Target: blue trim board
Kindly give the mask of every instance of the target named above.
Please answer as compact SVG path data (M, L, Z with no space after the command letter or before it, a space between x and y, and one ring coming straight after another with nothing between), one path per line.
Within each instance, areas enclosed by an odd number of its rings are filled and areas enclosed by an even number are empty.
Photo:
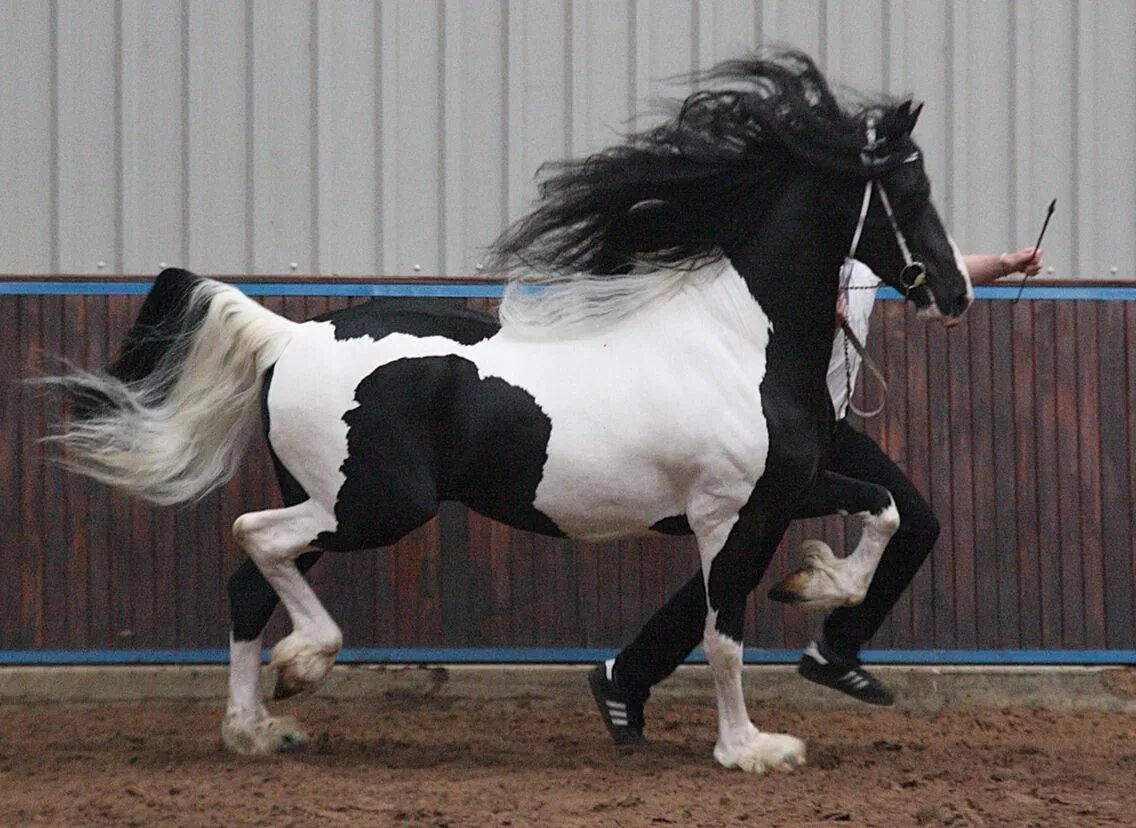
M358 281L347 283L317 283L297 281L259 282L233 282L235 286L251 296L457 297L462 298L500 298L504 287L498 283L420 284ZM0 281L0 295L143 295L149 291L151 282L106 282ZM1116 301L1136 301L1136 287L1104 286L1052 286L1027 284L1021 296L1025 299ZM1018 286L990 285L975 288L976 298L991 300L1012 300L1018 296ZM901 299L901 294L889 287L882 287L877 294L880 299Z
M1072 286L1064 285L1058 286L1036 285L1027 284L1021 294L1023 299L1042 300L1136 301L1136 287L1104 286ZM974 288L976 298L984 300L1015 300L1019 294L1019 285L987 285ZM890 300L903 298L899 292L887 285L878 289L877 298Z
M446 284L421 284L360 282L356 283L314 283L313 282L237 282L231 283L250 296L348 296L371 297L387 296L406 297L457 297L462 298L485 297L493 298L502 296L503 286L497 283L475 284L464 283ZM143 295L149 292L152 282L98 282L0 281L0 295Z
M388 663L393 664L592 664L614 656L616 650L603 648L346 648L338 655L338 662L346 664ZM861 655L867 663L898 665L975 665L979 666L1034 665L1048 666L1069 665L1136 665L1136 650L944 650L866 650ZM0 650L0 666L42 666L65 665L99 666L120 665L192 665L225 664L228 660L228 649L126 649L120 650ZM800 658L800 650L778 649L774 650L748 649L745 653L745 664L795 664ZM701 650L696 650L686 661L693 664L703 664L706 660ZM270 652L266 650L263 656L267 662Z

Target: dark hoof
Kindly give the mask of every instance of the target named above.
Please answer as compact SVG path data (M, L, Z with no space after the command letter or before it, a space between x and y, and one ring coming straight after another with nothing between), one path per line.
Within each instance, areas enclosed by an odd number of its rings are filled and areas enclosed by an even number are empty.
M288 679L284 672L279 672L274 687L273 696L273 700L278 701L287 699L296 696L303 692L305 688L298 684Z
M298 735L288 734L284 734L276 753L285 754L297 754L306 752L310 749L310 744L308 740Z
M780 582L772 587L768 593L768 597L772 600L787 604L803 603L804 599L800 593L808 582L810 570L800 569L787 576Z

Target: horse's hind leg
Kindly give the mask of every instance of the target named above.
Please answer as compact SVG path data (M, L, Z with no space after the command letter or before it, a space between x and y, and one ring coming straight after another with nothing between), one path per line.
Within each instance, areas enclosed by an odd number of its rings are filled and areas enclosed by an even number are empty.
M260 689L262 633L279 601L278 596L252 560L246 559L228 580L228 587L231 621L229 680L229 695L222 727L223 742L229 749L242 754L266 754L294 749L304 744L307 738L296 721L290 717L272 717L264 704ZM318 559L322 552L310 552L300 556L296 563L300 572L305 573Z
M341 632L297 568L296 559L320 532L335 530L335 517L312 500L291 507L244 514L234 524L234 536L284 605L291 619L294 631L275 645L272 662L278 672L274 698L281 698L312 690L326 677L342 644ZM289 721L269 718L259 697L258 685L260 644L259 630L253 639L243 639L235 629L231 651L230 700L223 732L226 744L237 752L262 753L288 747L291 741L302 739L302 734Z

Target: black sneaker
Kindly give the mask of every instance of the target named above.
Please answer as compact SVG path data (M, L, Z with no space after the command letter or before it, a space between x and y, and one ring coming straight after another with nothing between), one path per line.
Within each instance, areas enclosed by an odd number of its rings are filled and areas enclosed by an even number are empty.
M798 669L801 676L818 684L837 690L865 703L882 706L889 706L895 703L895 695L888 687L866 670L857 659L848 659L833 652L822 642L813 641L805 648Z
M643 702L631 701L623 694L614 679L613 672L614 660L609 660L598 665L589 673L588 680L592 693L604 723L615 742L622 745L634 745L647 744L648 740L643 736L644 722Z

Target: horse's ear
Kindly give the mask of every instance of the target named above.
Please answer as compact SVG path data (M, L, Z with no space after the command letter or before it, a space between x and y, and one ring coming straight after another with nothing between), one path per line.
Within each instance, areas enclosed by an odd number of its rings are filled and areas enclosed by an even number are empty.
M906 133L910 134L914 128L922 111L924 105L921 101L911 109L909 105L909 110L907 113L905 131Z

